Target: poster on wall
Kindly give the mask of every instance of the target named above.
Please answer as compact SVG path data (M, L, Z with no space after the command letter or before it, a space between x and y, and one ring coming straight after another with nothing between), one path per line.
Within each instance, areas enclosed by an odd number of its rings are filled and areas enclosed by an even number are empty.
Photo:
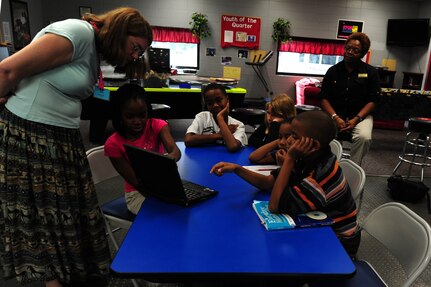
M221 47L224 48L233 46L234 47L242 47L250 49L258 49L260 42L260 35L261 19L257 17L240 16L228 15L221 15Z
M363 21L349 20L339 19L341 20L338 20L337 39L346 39L348 38L350 34L357 32L362 32L363 30L364 23Z
M11 16L13 31L14 46L17 51L21 49L31 42L30 29L28 9L26 2L20 1L10 0Z

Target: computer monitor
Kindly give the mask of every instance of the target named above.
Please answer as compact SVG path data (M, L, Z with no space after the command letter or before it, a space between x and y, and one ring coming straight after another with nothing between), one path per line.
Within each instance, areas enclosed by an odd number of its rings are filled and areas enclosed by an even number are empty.
M156 72L161 73L170 73L171 68L170 65L170 51L169 49L161 48L154 48L152 47L148 49L148 50L150 69Z

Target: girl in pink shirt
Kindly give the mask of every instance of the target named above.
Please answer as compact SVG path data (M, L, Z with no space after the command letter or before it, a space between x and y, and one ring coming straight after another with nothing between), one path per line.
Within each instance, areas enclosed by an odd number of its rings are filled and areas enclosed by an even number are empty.
M104 145L105 155L109 157L112 164L125 181L125 195L128 208L132 213L137 214L146 196L144 196L139 189L140 184L133 170L124 148L124 144L128 144L152 151L164 153L178 161L181 157L181 153L176 144L171 134L167 122L163 120L151 118L152 109L148 99L143 88L135 84L125 84L119 88L117 92L111 96L111 100L113 108L113 113L112 122L116 132L109 137Z

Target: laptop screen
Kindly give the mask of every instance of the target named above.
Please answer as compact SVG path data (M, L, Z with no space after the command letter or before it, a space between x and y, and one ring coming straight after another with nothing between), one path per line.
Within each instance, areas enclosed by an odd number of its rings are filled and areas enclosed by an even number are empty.
M133 169L137 177L141 182L144 193L151 195L165 201L181 204L185 202L186 198L181 180L175 160L158 153L146 150L136 147L128 145L124 145Z

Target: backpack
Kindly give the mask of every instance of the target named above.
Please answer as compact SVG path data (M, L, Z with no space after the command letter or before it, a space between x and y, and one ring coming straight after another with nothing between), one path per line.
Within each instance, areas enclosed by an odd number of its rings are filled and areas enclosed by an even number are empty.
M425 195L427 198L427 202L428 212L431 213L429 190L429 188L422 182L414 181L407 179L403 178L402 176L393 174L387 179L388 183L387 189L393 199L406 202L415 203L421 200Z

